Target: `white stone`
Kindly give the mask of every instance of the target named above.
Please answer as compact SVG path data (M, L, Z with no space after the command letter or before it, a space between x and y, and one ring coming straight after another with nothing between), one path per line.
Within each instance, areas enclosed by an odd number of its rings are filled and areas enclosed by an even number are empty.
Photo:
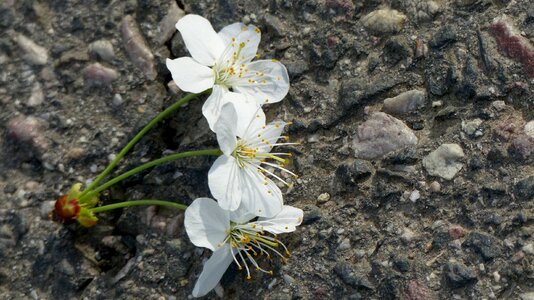
M527 244L522 247L522 251L526 253L526 254L530 254L530 255L534 254L534 244L530 243L528 244Z
M326 193L324 193L320 194L317 198L317 200L320 204L321 203L327 202L330 198L330 194Z
M437 176L445 179L450 180L461 170L464 164L459 160L465 157L465 155L461 147L457 144L442 144L440 147L428 155L423 159L423 165L429 174L433 176Z
M532 120L525 125L524 130L525 134L529 136L534 138L534 120Z
M380 9L372 12L362 18L363 25L370 31L376 34L381 33L396 33L400 31L404 26L406 19L405 15L395 10L387 9Z
M519 295L521 300L534 300L534 292L526 292L528 293L524 293Z
M410 201L414 202L415 203L419 198L420 200L420 192L417 190L413 190L415 191L412 191L409 197Z
M462 125L462 130L470 136L475 136L478 131L480 127L480 126L483 122L481 119L477 118L476 119L469 121L462 121L461 127Z

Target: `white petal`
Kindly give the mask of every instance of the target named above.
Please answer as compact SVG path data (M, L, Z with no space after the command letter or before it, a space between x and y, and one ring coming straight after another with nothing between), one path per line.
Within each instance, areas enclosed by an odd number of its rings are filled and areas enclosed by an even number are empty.
M241 201L248 210L250 212L261 217L273 217L281 211L283 204L283 199L282 194L279 188L271 179L267 178L252 164L249 164L240 169L241 173L240 176L241 180L240 184L243 195Z
M284 205L281 212L275 216L271 218L259 218L257 222L252 222L260 226L263 226L264 230L274 234L277 234L291 232L296 230L296 226L300 225L303 219L303 212L301 209L290 206Z
M271 151L272 145L277 142L280 138L281 134L284 129L284 127L287 123L280 121L275 121L266 126L250 127L256 130L248 130L244 138L248 143L252 144L256 144L259 152L267 153Z
M211 192L214 198L217 199L219 205L222 209L232 211L238 209L241 202L241 197L242 195L240 187L240 169L234 157L222 155L223 156L218 157L208 172L208 184Z
M225 45L208 20L198 15L189 14L180 19L175 26L180 32L187 48L193 58L198 62L206 66L213 66L225 49Z
M256 57L258 46L261 39L261 32L256 26L252 25L247 26L241 23L236 23L223 28L219 34L225 42L225 48L219 59L218 63L228 67L232 66L238 71L242 64L246 64Z
M225 155L230 156L236 148L237 144L236 130L237 126L237 114L233 104L231 103L226 103L222 108L218 120L215 124L214 128L217 136L217 140L220 148Z
M263 60L259 60L246 65L247 72L243 74L242 78L237 82L232 85L234 91L245 94L246 96L256 100L261 105L268 103L273 103L281 101L286 96L289 89L289 79L287 71L284 65L277 61Z
M215 75L212 69L198 63L190 57L183 57L172 60L167 58L166 63L167 67L171 73L173 79L180 89L187 92L198 93L202 92L212 87L215 81Z
M215 124L219 117L221 109L224 103L223 100L224 95L229 92L226 88L219 85L214 85L211 94L208 98L204 103L202 108L202 112L207 121L209 126L212 131L215 131Z
M213 199L207 198L198 198L186 209L184 223L187 233L192 243L199 247L205 247L213 251L215 251L225 239L230 229L230 221L228 212L221 209L217 203Z
M244 224L248 222L250 220L256 217L256 215L248 210L248 209L242 202L241 204L237 210L233 211L230 212L230 220L235 223L240 224Z
M225 244L225 245L213 253L212 255L205 264L201 273L196 283L192 293L193 297L201 297L205 295L213 289L218 283L233 260L232 250L229 244Z
M241 33L243 27L248 27L242 23L234 23L226 26L218 32L219 38L220 36L223 41L225 46L229 45L232 41L232 38L234 38Z
M237 121L236 135L239 137L244 137L247 131L256 131L257 128L260 128L265 125L265 120L266 118L264 113L260 106L254 101L252 101L248 98L241 94L230 92L224 95L224 97L222 102L226 104L227 103L232 103L234 107L237 117L236 123Z

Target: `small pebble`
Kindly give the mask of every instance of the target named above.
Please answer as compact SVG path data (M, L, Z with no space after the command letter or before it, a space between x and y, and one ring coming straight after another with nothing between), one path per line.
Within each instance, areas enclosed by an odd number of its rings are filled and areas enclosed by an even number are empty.
M430 185L429 187L431 192L440 192L441 188L441 184L439 182L435 181L433 181Z
M114 51L113 46L110 41L106 40L99 40L90 44L89 47L90 52L91 52L97 55L103 60L109 62L113 61L116 57Z
M292 285L295 281L295 280L292 276L285 274L284 273L283 278L284 280L287 285Z
M527 254L533 255L534 253L534 245L533 243L529 243L527 244L522 247L522 251Z
M417 190L413 190L415 191L412 191L409 197L410 201L415 203L419 198L420 200L420 192Z
M402 241L403 241L406 243L408 243L414 240L416 236L416 235L411 229L407 228L405 228L402 235L401 236Z
M494 271L496 272L493 272L493 277L495 281L496 282L498 282L496 283L500 282L501 277L498 271Z
M443 103L440 99L439 101L434 101L433 100L432 105L433 109L435 107L440 107L444 104Z
M35 65L45 65L48 60L48 54L46 48L42 47L38 45L27 37L21 34L10 32L13 38L13 39L22 50L24 54L22 57L30 64Z
M350 249L351 247L350 239L348 238L346 238L342 240L342 241L339 245L337 249L337 250L342 251L344 251Z
M275 286L278 280L276 278L272 278L274 279L268 284L267 288L270 290Z
M323 193L318 196L317 201L320 203L324 203L330 200L330 194L326 193Z
M123 103L123 99L121 95L117 93L117 94L114 95L112 100L112 104L114 107L118 107L119 106Z

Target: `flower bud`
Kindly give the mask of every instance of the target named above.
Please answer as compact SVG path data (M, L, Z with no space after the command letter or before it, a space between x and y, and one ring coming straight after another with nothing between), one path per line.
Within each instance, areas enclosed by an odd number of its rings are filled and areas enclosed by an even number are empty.
M63 222L70 222L76 219L80 212L80 206L77 199L69 199L67 195L63 195L56 201L55 206L53 213L54 219Z

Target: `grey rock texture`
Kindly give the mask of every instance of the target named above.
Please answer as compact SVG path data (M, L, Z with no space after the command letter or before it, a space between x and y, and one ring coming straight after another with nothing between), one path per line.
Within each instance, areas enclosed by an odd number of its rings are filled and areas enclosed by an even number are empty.
M530 0L332 0L310 1L262 0L194 0L60 1L2 0L0 10L0 299L188 299L210 251L192 246L183 228L183 212L158 207L138 207L101 214L99 225L88 230L72 224L57 224L48 217L55 200L77 182L87 183L97 175L144 124L185 94L173 84L164 59L190 55L173 23L185 12L208 17L216 31L233 22L256 24L261 30L260 59L277 59L287 66L292 85L284 102L264 106L269 120L280 119L293 122L284 133L299 144L282 150L294 152L289 168L300 176L283 192L286 203L304 209L304 223L292 234L278 236L292 253L286 264L258 256L257 261L275 272L273 276L253 271L251 281L232 263L217 288L205 299L533 299L534 257L531 253L534 234L534 140L530 130L534 116L534 85L530 52L519 49L534 49L534 6ZM191 158L146 170L102 194L103 205L127 199L167 199L188 205L194 198L210 196L206 176L214 158ZM114 176L168 153L217 147L217 141L201 114L204 96L189 103L152 130L120 165ZM459 144L465 157L450 160L464 165L450 180L426 172L424 158L444 144ZM85 74L85 69L96 64L102 73ZM423 107L418 91L427 91Z

